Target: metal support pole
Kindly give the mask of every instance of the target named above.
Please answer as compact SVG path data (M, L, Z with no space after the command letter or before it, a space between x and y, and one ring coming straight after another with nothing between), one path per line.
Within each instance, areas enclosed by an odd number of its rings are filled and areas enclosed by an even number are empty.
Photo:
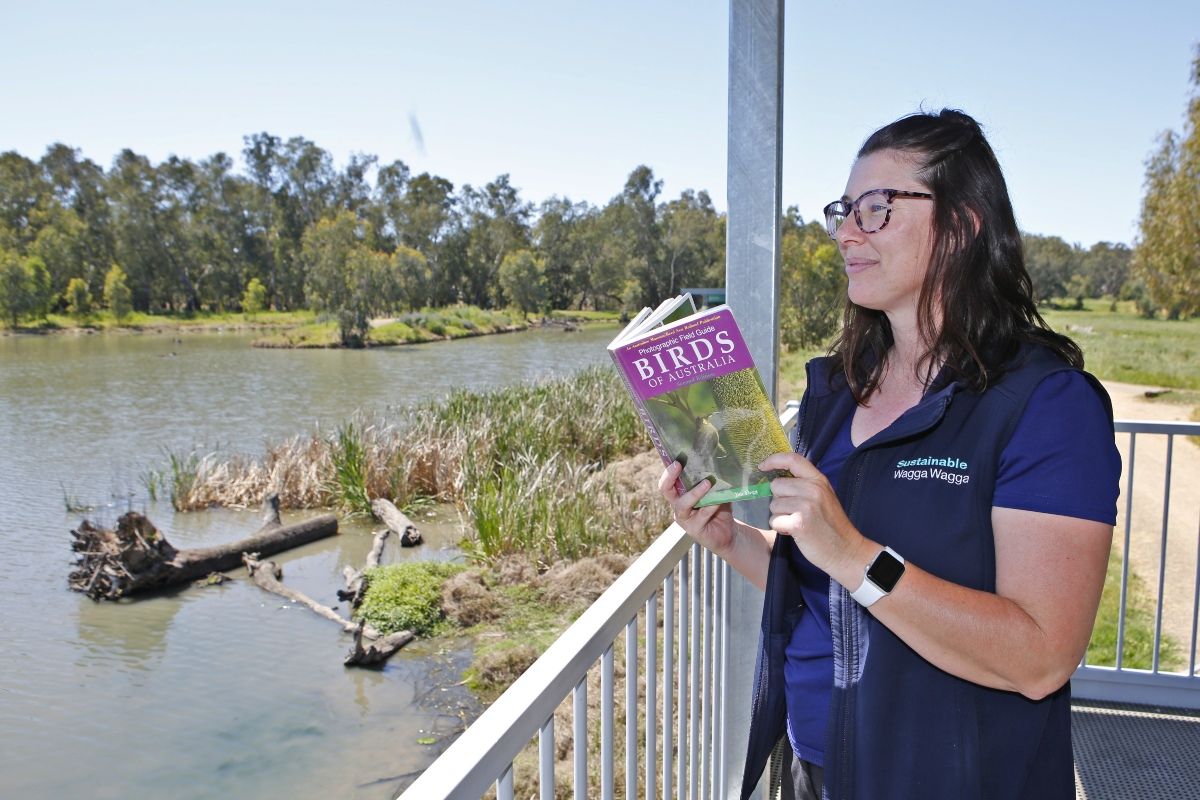
M784 0L731 0L729 34L727 278L726 293L770 397L775 401L779 350L779 261L782 202L781 184ZM722 781L721 797L737 796L745 760L754 665L763 593L723 564L725 593L722 656L725 660L720 702L723 708L719 748L724 761L716 771ZM751 524L766 528L769 515L765 500L737 504L735 515ZM760 781L759 797L766 795Z

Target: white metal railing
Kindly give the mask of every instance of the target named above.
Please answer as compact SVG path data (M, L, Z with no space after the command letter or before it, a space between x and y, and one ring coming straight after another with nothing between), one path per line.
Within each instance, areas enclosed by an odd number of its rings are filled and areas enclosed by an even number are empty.
M727 659L721 621L725 616L727 568L672 524L597 601L402 795L403 800L480 797L495 783L498 800L514 799L514 760L532 739L538 738L538 786L543 800L555 797L555 709L572 696L573 767L571 781L575 798L589 797L589 775L599 776L599 797L612 799L616 795L617 759L614 665L618 643L625 650L624 749L621 771L625 798L717 798L731 768L723 743L722 693L747 689L726 686L722 676ZM1129 434L1123 445L1122 581L1116 665L1081 665L1072 680L1073 695L1083 698L1200 709L1200 679L1197 675L1197 631L1200 614L1200 530L1189 525L1197 509L1171 507L1176 435L1200 435L1200 423L1117 422L1116 431ZM1142 582L1154 581L1155 592L1153 669L1132 669L1123 664L1127 617L1136 593L1131 590L1134 560ZM1186 672L1166 671L1157 656L1165 637L1181 642L1177 630L1187 631ZM588 688L597 671L600 696L598 730L589 729ZM1137 456L1138 436L1163 438L1164 453ZM1185 600L1191 605L1187 615L1168 624L1165 613ZM796 421L795 402L781 418L789 431ZM638 683L644 683L644 697L639 698ZM1147 526L1148 515L1161 522ZM1191 558L1173 558L1184 550ZM598 752L588 744L598 738Z
M404 793L403 800L481 797L494 782L498 800L513 800L515 788L514 761L536 735L538 739L538 784L542 800L555 797L555 709L572 696L572 785L576 799L589 796L589 775L599 775L599 797L614 798L616 773L615 684L614 665L618 643L625 650L624 745L623 764L624 798L719 798L730 766L722 743L726 656L725 627L727 566L690 539L678 525L671 525ZM588 694L590 674L599 668L599 752L590 747ZM796 422L797 404L792 402L780 419L789 432ZM639 698L638 685L644 686L644 697Z
M570 694L573 699L573 785L575 798L587 797L589 771L600 775L600 797L614 797L616 776L615 673L616 648L621 637L625 652L624 743L623 773L625 797L656 797L661 787L662 797L704 796L712 780L713 755L708 745L717 706L714 688L721 686L719 659L714 659L714 598L719 592L713 555L693 544L680 527L672 524L563 635L424 772L402 796L405 800L481 797L495 781L499 800L514 798L513 762L526 745L537 735L540 798L555 797L555 711ZM588 675L599 663L599 755L589 751ZM659 599L663 600L661 669L659 663ZM660 690L662 699L660 742L657 709ZM639 700L638 686L644 681L644 698ZM677 795L676 787L690 787Z
M1200 676L1197 672L1197 632L1200 619L1200 508L1196 503L1172 505L1172 488L1194 498L1199 457L1190 446L1182 457L1187 460L1184 471L1176 470L1176 436L1200 436L1200 423L1157 422L1117 420L1116 429L1123 452L1122 498L1123 518L1119 521L1122 564L1119 613L1114 665L1092 665L1085 661L1072 677L1072 692L1075 697L1147 705L1200 709ZM1154 600L1150 668L1130 668L1126 663L1128 622L1152 584ZM1168 670L1161 660L1165 640L1170 643L1181 668Z

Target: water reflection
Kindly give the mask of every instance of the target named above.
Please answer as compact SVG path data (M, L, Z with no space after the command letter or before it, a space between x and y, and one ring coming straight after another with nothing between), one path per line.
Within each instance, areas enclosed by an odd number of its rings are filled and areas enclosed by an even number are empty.
M166 637L172 623L182 606L181 596L186 589L178 588L156 597L121 601L116 603L93 601L77 594L79 604L76 614L78 644L82 645L75 663L80 674L85 675L99 663L117 661L123 668L134 670L149 670L157 665L165 647ZM220 590L220 587L210 587L202 591Z

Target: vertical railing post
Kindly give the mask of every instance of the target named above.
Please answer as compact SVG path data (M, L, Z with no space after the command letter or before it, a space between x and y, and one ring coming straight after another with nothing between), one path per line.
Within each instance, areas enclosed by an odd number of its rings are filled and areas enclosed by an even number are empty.
M782 214L781 169L783 94L783 0L730 0L729 46L726 293L771 399L775 401L778 355L780 221ZM737 796L746 755L750 704L762 595L757 588L722 564L724 575L723 655L726 660L720 691L722 740L718 748L724 762L715 771L725 784L715 793L722 797ZM734 513L750 524L767 527L767 502L739 503Z

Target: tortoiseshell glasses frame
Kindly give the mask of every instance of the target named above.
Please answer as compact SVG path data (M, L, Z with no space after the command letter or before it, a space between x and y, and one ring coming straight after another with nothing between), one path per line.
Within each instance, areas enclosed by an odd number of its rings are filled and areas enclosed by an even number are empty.
M852 201L838 200L830 203L823 208L826 224L826 229L831 238L835 238L838 229L852 211L857 225L864 234L875 233L883 229L890 220L893 199L900 198L934 199L930 193L891 189L871 189ZM865 218L863 211L863 202L869 199L875 199L875 205L867 204Z

